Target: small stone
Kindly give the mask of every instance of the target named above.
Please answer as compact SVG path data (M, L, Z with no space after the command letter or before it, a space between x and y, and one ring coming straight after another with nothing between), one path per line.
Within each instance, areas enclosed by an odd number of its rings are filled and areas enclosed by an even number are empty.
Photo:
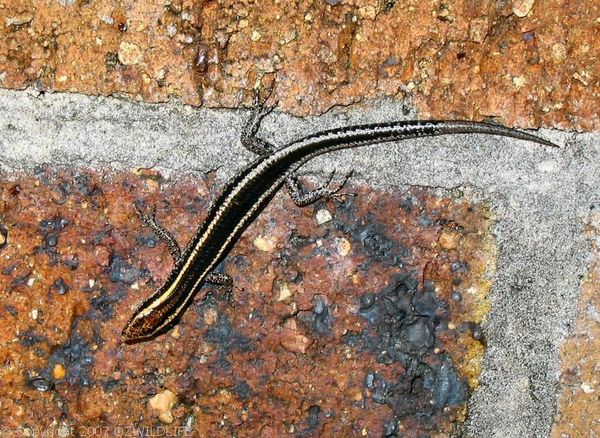
M216 322L218 318L218 314L216 310L212 308L208 308L204 313L204 322L205 322L207 326L211 326Z
M348 255L350 252L352 248L352 246L349 240L345 238L336 239L337 253L344 257Z
M527 84L527 80L525 77L521 76L515 76L517 77L513 77L513 83L517 89L518 90L523 87Z
M6 17L5 22L6 27L16 26L14 27L16 27L24 25L30 23L33 19L33 15L31 14L25 14L16 16L10 17Z
M269 237L268 238L266 237L260 236L253 241L253 244L260 250L266 252L272 252L275 250L276 246L276 240Z
M175 420L171 411L174 406L177 402L177 395L170 390L166 390L158 394L157 394L149 400L150 407L159 412L159 419L162 423L166 424L170 424Z
M478 327L473 327L472 330L472 335L473 339L478 340L482 340L484 337L483 331Z
M167 26L167 32L170 37L172 37L177 34L177 26L175 25L171 25Z
M285 301L287 300L293 296L292 292L290 290L287 282L277 282L276 285L278 287L279 291L279 296L277 300L278 301Z
M469 25L469 39L474 42L479 43L484 42L489 30L489 21L487 17L477 18L472 20Z
M318 210L315 217L318 225L322 225L323 224L331 221L332 220L332 216L330 212L328 210L324 209L319 209L321 210Z
M143 52L139 46L130 42L122 41L119 47L118 54L118 58L121 63L125 65L133 65L138 64L141 60L143 56Z
M51 233L47 235L46 234L45 241L46 246L50 247L54 247L57 246L58 242L58 235L54 234L55 233Z
M588 71L583 70L580 74L580 72L576 72L572 75L573 79L577 80L585 86L589 86L591 78L591 76Z
M522 34L522 37L525 42L531 42L535 40L535 32L531 31L527 31Z
M583 392L587 394L591 394L591 393L595 392L595 389L588 384L584 382L580 386Z
M31 378L30 382L32 386L36 389L41 392L45 392L51 390L53 387L53 383L45 378L41 377L36 377L32 379Z
M286 323L281 333L281 337L280 342L283 348L290 352L304 354L308 351L308 347L312 344L312 340L300 333L295 320L291 319L286 322Z
M365 19L374 20L377 16L377 11L374 5L369 5L367 6L359 7L358 14L361 19Z
M351 399L352 399L357 402L360 402L363 398L362 390L359 388L355 388L357 389L353 389L350 394Z
M551 52L553 61L555 64L559 64L563 62L566 58L567 56L567 49L565 45L561 43L556 43L552 45Z
M59 380L64 379L66 375L66 370L63 364L59 363L57 363L54 367L52 373L54 379Z
M441 248L448 250L457 248L460 242L461 234L455 231L449 230L444 230L438 239L438 243Z
M73 432L72 428L68 423L62 422L64 423L61 423L56 432L58 437L61 438L66 438L72 436Z
M55 281L51 287L51 289L55 290L59 295L63 295L67 293L69 289L69 288L65 283L61 276L55 280Z
M254 42L259 41L261 39L262 35L256 30L254 30L251 35L251 40Z
M512 10L515 15L521 18L527 16L533 7L535 0L516 0L513 2L513 6Z

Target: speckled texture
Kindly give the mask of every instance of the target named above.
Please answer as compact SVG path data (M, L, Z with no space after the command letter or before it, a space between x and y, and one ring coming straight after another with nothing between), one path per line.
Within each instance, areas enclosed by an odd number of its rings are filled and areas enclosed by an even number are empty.
M245 234L221 268L232 276L236 287L229 302L215 287L206 287L175 329L153 341L128 346L120 343L119 332L136 305L162 282L173 265L166 249L149 229L142 228L133 211L133 202L157 206L157 217L185 243L217 189L211 178L166 183L157 172L123 173L62 170L42 165L33 176L5 175L0 187L3 224L8 231L8 244L1 250L2 268L0 279L2 375L2 427L15 431L26 425L33 430L64 428L82 433L97 425L108 435L119 427L154 427L172 431L191 430L194 436L283 436L384 436L396 432L408 437L460 429L471 390L477 386L485 340L480 324L489 308L487 299L496 260L487 207L471 204L457 192L455 199L435 197L423 190L391 193L350 186L358 195L342 205L327 201L305 209L296 209L286 195L280 195ZM317 225L317 212L326 209L333 220Z
M572 334L562 347L561 358L560 394L558 402L558 409L551 435L552 438L571 438L587 436L591 437L600 435L600 400L599 396L600 386L600 299L599 262L600 250L598 238L600 230L600 213L596 204L591 211L586 226L586 233L594 256L594 260L581 287L581 294L578 305L578 314Z
M561 145L557 151L522 142L486 136L461 135L375 146L339 152L316 159L303 170L323 178L336 167L341 174L355 168L354 183L405 194L410 187L422 186L443 198L461 194L490 206L494 219L492 231L498 251L498 263L489 298L491 307L483 326L487 346L479 383L470 400L465 435L480 437L548 436L556 413L560 367L560 348L574 326L581 281L590 269L589 243L582 227L593 207L599 204L600 170L600 141L596 135L542 130L539 134ZM0 91L0 143L2 172L31 172L44 163L76 168L81 166L122 170L157 167L167 180L178 181L191 173L199 181L209 174L208 185L217 188L252 157L239 144L239 131L248 114L242 111L197 110L176 104L156 106L119 99L93 98L72 94ZM343 125L417 117L408 106L388 99L370 102L368 107L339 108L319 117L295 118L275 110L265 121L261 134L279 145L308 133ZM287 326L281 343L299 354L310 349L311 338L305 333L294 337L294 326ZM164 409L174 401L167 388L155 394L148 391L147 400ZM440 245L452 245L453 236L439 237ZM155 170L139 170L150 183ZM56 365L49 372L60 377L65 371ZM257 240L256 244L268 249L274 242ZM159 413L165 418L178 413L176 409ZM47 382L35 380L35 385L45 389ZM73 342L75 351L82 350L76 338ZM56 291L64 290L64 285L56 284ZM147 415L160 415L152 410Z
M413 101L423 116L438 118L494 119L505 124L526 127L552 126L582 130L598 130L600 44L598 34L600 10L597 0L508 1L438 0L430 2L362 0L281 2L183 0L179 1L58 1L4 0L0 5L0 86L12 88L26 87L107 95L119 92L154 103L177 97L189 104L216 107L237 107L250 101L250 91L263 76L277 76L275 96L284 110L300 115L320 113L336 105L347 105L375 97L392 96Z

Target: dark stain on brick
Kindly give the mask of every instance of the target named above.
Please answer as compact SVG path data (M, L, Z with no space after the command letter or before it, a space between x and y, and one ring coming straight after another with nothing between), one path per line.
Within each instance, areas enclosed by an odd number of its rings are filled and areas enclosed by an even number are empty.
M397 0L382 0L381 2L384 13L388 13L393 9L395 5Z
M368 321L372 330L365 330L360 333L349 333L344 339L351 346L372 352L380 363L389 364L396 362L401 363L406 372L399 381L389 382L376 374L367 375L364 386L372 392L373 401L388 404L399 417L420 413L430 415L440 412L444 407L461 403L467 400L468 390L466 382L458 375L449 357L444 354L437 354L434 349L436 345L436 332L445 328L449 320L448 305L436 295L434 284L428 281L420 291L416 280L407 274L400 274L389 287L376 294L371 293L364 296L359 304L359 314Z
M65 380L72 385L79 385L88 386L94 382L90 374L92 369L94 360L94 353L89 343L81 332L79 327L80 321L75 321L72 327L71 333L65 344L53 349L48 361L48 367L44 374L50 375L54 366L59 363L64 365L68 372Z
M66 267L71 270L76 270L79 266L79 260L77 254L73 254L65 257L60 260L61 263Z
M11 289L13 289L26 285L29 279L32 272L30 269L25 268L22 272L17 273L17 274L11 281Z
M121 288L115 290L111 293L107 290L101 287L97 292L96 290L91 300L92 309L90 311L89 317L94 320L108 321L115 316L115 307L127 293Z
M18 311L14 306L10 305L5 305L4 307L7 312L12 316L14 317L18 317Z
M105 392L118 391L120 386L121 385L123 384L122 379L109 379L101 381L101 384Z
M397 433L398 431L398 422L396 418L394 418L384 423L383 428L383 438L399 438L402 436Z
M19 262L14 262L4 266L1 271L2 273L2 275L10 275L14 270L18 268L19 264Z
M208 327L204 336L206 341L216 346L220 355L224 357L235 351L246 352L254 349L251 339L237 332L233 327L228 317L223 313L219 311L216 321ZM199 309L200 321L203 321L203 313L205 309L213 306L211 300L207 300Z
M251 397L252 391L249 385L246 381L241 381L234 386L234 391L242 400L246 400Z
M468 399L469 392L466 384L456 371L449 358L446 354L439 354L432 363L416 362L407 369L405 374L399 381L389 381L376 373L368 373L365 378L365 387L371 394L372 399L377 403L389 405L399 419L415 414L432 416L442 411L445 407L457 405L464 402Z
M147 247L150 248L154 248L160 241L156 234L152 233L147 233L149 234L144 234L136 237L136 241L138 245L142 245Z
M244 431L283 436L293 427L295 436L360 436L364 429L372 436L422 436L451 429L451 422L460 421L469 391L455 369L466 372L460 357L472 357L481 351L481 328L471 320L472 292L457 300L450 295L479 286L473 275L488 266L461 249L443 250L436 244L444 223L464 225L469 245L487 257L488 253L476 236L485 235L486 225L480 209L468 214L465 203L415 190L405 194L378 192L358 187L359 196L346 204L323 203L314 208L328 208L335 220L315 227L314 211L295 209L284 196L277 197L264 215L259 216L219 268L232 276L237 287L228 302L216 286L205 286L175 330L151 342L127 346L120 344L118 333L135 304L150 295L168 274L171 264L166 249L148 229L141 228L130 205L137 199L157 208L157 218L184 244L195 229L189 224L201 221L213 191L199 179L157 182L134 174L97 174L80 170L58 171L42 165L39 175L18 182L22 188L16 200L4 189L1 200L16 207L6 208L6 222L11 224L11 244L4 249L2 310L8 339L19 338L8 353L29 361L28 370L8 376L16 384L0 386L0 396L13 397L27 390L34 396L23 420L38 426L50 415L89 425L101 422L111 425L119 418L146 426L157 421L152 411L144 408L149 398L167 387L180 397L173 426L178 428L191 415L196 422L195 433L216 436ZM281 344L281 326L310 348L286 350ZM275 252L257 251L253 239L268 234L279 240ZM55 386L46 393L36 394L28 379L40 376ZM278 302L279 286L285 282L292 295ZM65 377L53 377L57 364L64 366ZM54 249L59 262L51 266L47 254ZM48 245L46 235L58 235L56 246ZM28 314L36 308L39 316L33 323ZM360 201L368 194L372 202ZM209 196L196 196L200 189ZM128 286L139 282L139 290ZM284 325L289 318L297 324Z
M305 428L301 429L295 436L302 437L309 437L319 435L320 430L321 418L324 415L319 405L313 405L308 408L306 413L306 417L304 421Z
M349 234L351 238L362 243L362 249L369 259L382 262L389 266L401 266L410 253L402 244L388 237L383 227L375 219L371 213L368 213L362 223L352 223L350 226L337 220L334 221L336 228L340 229Z
M207 206L210 204L210 200L209 200L204 197L197 196L192 198L189 202L186 203L185 207L186 211L196 217L202 212L206 211ZM166 201L166 211L169 207L168 201Z
M51 231L58 231L62 230L72 222L67 219L60 216L56 216L49 219L45 219L40 222L39 227L43 234L45 234Z
M91 181L89 176L85 174L79 174L74 177L74 184L77 189L85 196L99 196L103 194L102 189L95 183Z
M235 255L228 258L228 263L232 264L233 265L237 268L241 270L250 266L250 260L245 255L241 254L237 255Z
M41 246L36 248L36 251L40 251L44 253L48 256L51 267L56 265L60 262L59 253L57 248L59 241L59 234L72 222L69 220L58 215L52 218L40 221L39 225L39 229L43 237L43 241Z
M303 322L315 332L321 336L327 337L331 336L334 321L333 316L327 303L326 298L322 295L315 295L313 299L313 307L312 311L302 311L298 313L298 319Z
M130 285L140 278L140 270L131 265L127 260L118 255L113 254L110 258L109 265L109 276L111 280L116 283L118 282Z
M19 334L19 343L25 347L30 347L40 343L45 343L48 339L42 334L38 334L35 330L30 328L26 330Z

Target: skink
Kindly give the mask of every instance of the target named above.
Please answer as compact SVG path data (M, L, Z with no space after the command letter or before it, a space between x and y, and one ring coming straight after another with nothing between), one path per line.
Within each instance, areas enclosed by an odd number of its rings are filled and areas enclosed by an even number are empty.
M181 254L172 237L146 216L145 221L151 223L168 243L177 262L162 287L140 305L123 329L122 338L125 342L134 342L154 337L166 331L180 318L196 293L205 281L223 284L231 281L225 274L213 274L213 269L225 258L244 231L267 205L281 186L286 184L295 202L300 205L305 205L324 197L336 197L341 186L334 190L324 186L312 192L304 192L294 173L305 163L316 156L337 150L421 137L429 137L453 134L489 134L529 141L548 146L557 145L534 135L498 125L466 121L403 121L353 126L324 131L302 138L278 149L256 136L261 120L270 110L259 103L242 136L242 143L249 149L259 154L258 158L244 168L228 182L195 234Z

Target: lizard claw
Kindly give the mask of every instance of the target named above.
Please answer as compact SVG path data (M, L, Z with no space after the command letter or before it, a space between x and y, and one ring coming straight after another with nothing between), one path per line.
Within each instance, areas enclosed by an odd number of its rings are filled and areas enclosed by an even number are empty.
M346 197L351 196L356 196L356 193L345 192L341 192L341 191L348 181L353 175L354 171L352 170L346 174L343 178L338 184L336 188L332 189L328 188L330 185L336 172L336 169L331 173L325 188L329 189L329 193L326 197L329 199L332 199L339 202L344 202Z
M152 223L156 221L156 206L153 206L151 215L146 214L148 213L143 212L141 208L139 207L138 203L134 203L134 207L136 215L137 215L142 223L142 226L145 227L152 226Z
M271 105L267 105L266 103L272 95L274 88L273 84L267 88L265 94L263 98L261 98L260 93L261 90L260 86L253 88L253 105L255 109L256 118L261 119L270 113L278 105L278 101L277 101Z

